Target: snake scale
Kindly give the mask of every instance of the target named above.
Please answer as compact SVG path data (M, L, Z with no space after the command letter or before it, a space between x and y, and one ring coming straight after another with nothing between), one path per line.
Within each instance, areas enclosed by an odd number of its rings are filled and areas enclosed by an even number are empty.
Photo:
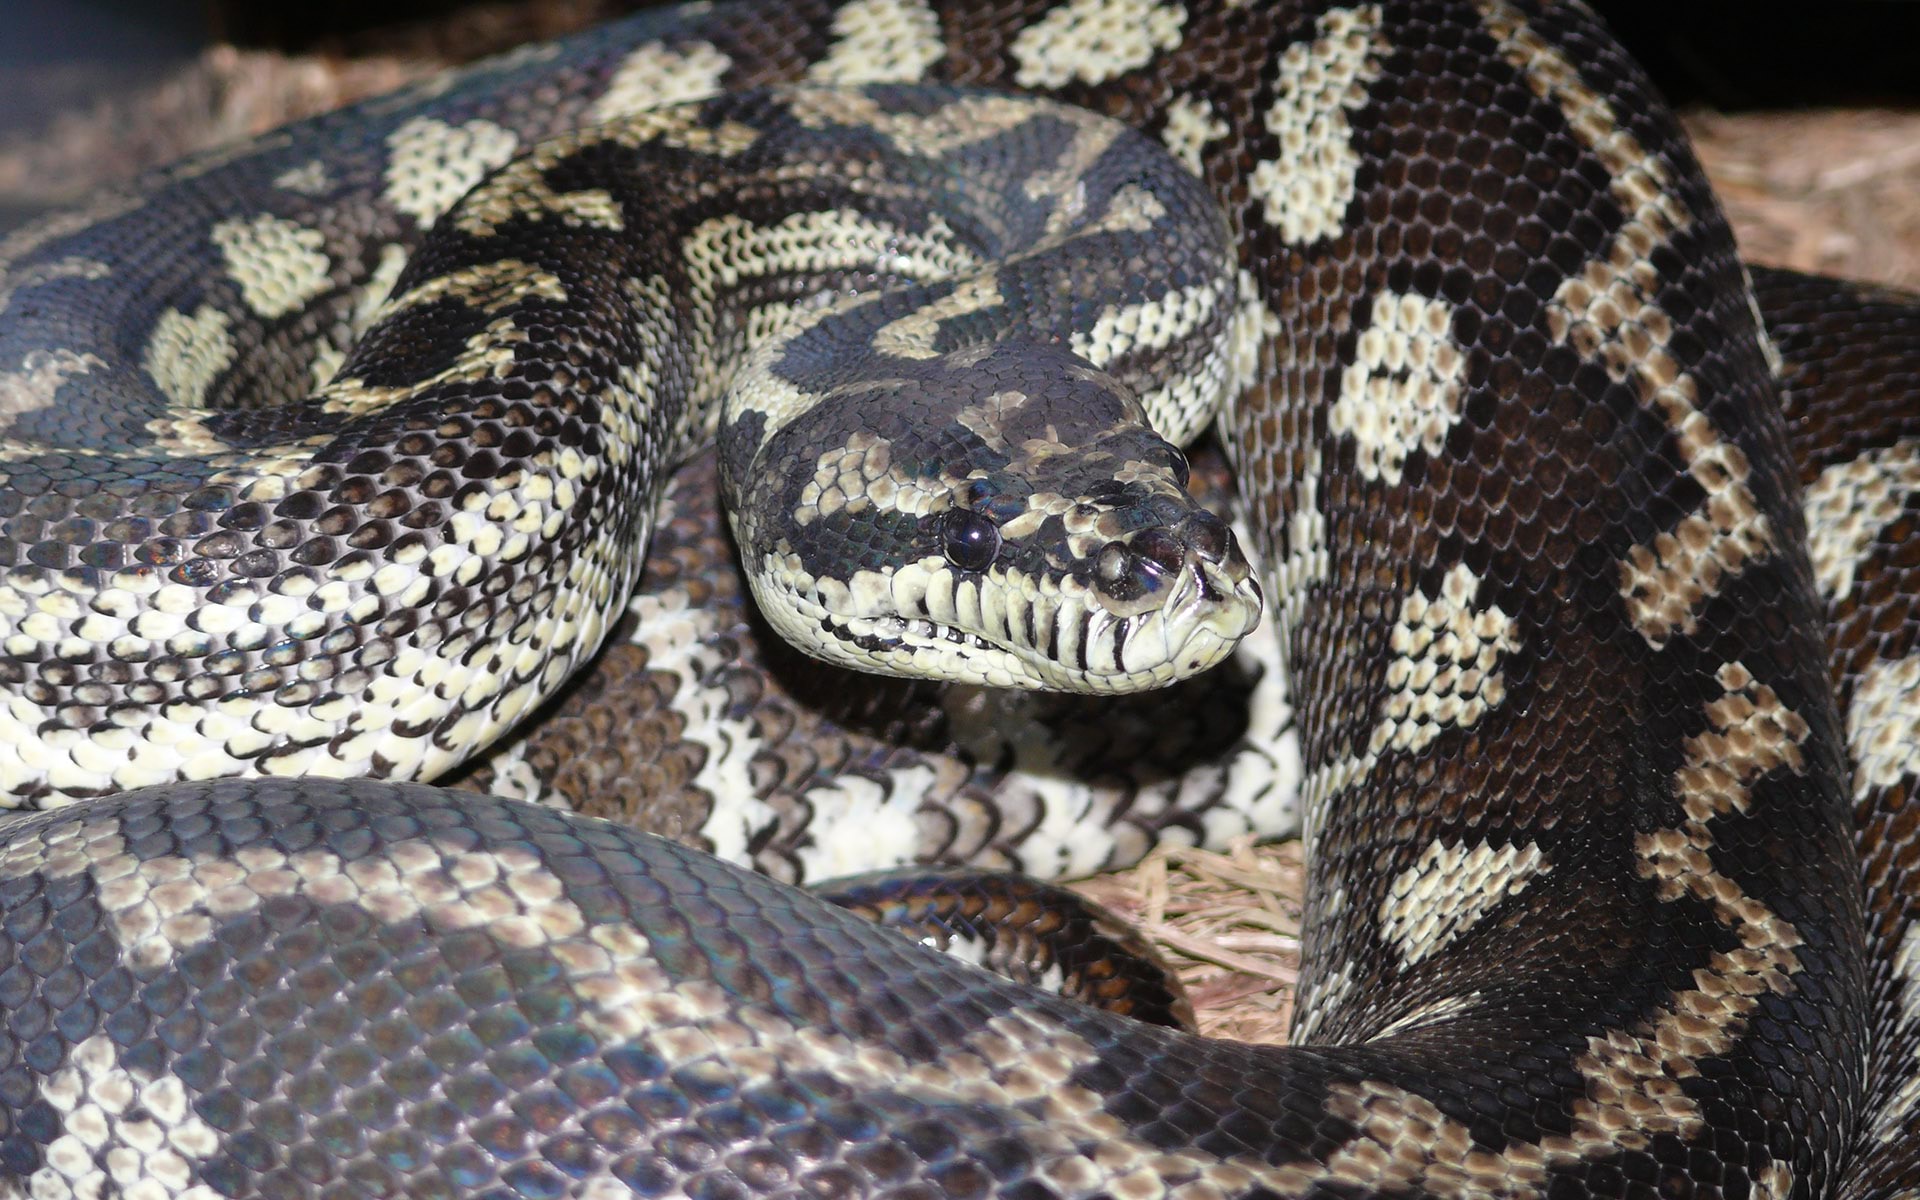
M1920 939L1910 935L1915 709L1913 511L1920 325L1909 297L1745 268L1677 125L1595 18L1579 5L1128 0L959 5L855 0L838 5L689 5L527 50L174 169L0 242L0 409L5 410L4 781L22 812L0 829L0 1196L111 1196L1895 1196L1920 1188ZM923 511L963 571L1022 518L1079 537L1077 585L1134 607L1238 562L1221 525L1180 506L1182 463L1150 441L1124 396L1163 388L1131 349L1197 329L1231 403L1220 424L1249 530L1285 672L1311 878L1296 1046L1252 1047L1144 1025L982 972L705 853L545 805L329 773L430 777L561 683L532 643L584 658L637 567L596 557L562 520L555 550L516 549L573 504L631 540L647 519L596 507L606 478L580 463L596 429L674 418L548 398L605 365L577 340L562 361L520 371L564 279L518 255L422 266L422 230L472 189L446 254L538 225L597 268L631 213L589 171L635 140L717 164L762 140L754 109L699 98L806 80L814 123L932 160L1030 128L984 94L852 89L862 82L1013 86L1128 123L1164 145L1221 206L1237 256L1212 283L1149 259L1086 258L1077 319L1129 335L1101 370L1043 346L1043 369L961 407L982 442L1062 379L1098 391L1132 448L1111 482L1057 504L958 479ZM817 239L758 208L749 177L715 221L738 236L719 260L749 297L731 343L681 312L690 341L759 348L750 444L787 418L808 329L865 328L856 352L912 363L998 363L964 331L1040 301L1002 267L961 286L916 264L972 245L922 217L864 244L888 252L836 279ZM1034 177L989 184L1040 222L1016 263L1084 219L1099 237L1155 230L1161 203L1098 176L1117 135L1059 109ZM911 513L916 479L874 459L877 408L804 478L720 463L736 487L791 487ZM934 837L951 857L1085 867L1046 820L979 833L957 815ZM1102 840L1095 866L1169 829L1204 840L1281 818L1166 796L1131 836ZM844 208L891 178L852 156L779 179ZM926 306L859 326L870 278L892 271ZM334 451L319 417L386 419L390 450ZM821 830L776 853L793 877L867 864L817 857ZM146 275L97 253L132 230L161 248ZM883 654L931 616L840 628ZM380 360L347 347L399 281ZM876 859L922 856L920 815L867 848ZM536 458L559 469L530 496L487 487ZM714 834L709 811L684 832L740 861L767 847ZM1000 457L1054 461L1065 441L1033 432ZM427 378L471 407L405 413ZM245 445L278 447L252 484L233 485ZM1146 281L1140 299L1100 302L1117 273ZM1099 515L1123 491L1159 524ZM644 273L608 299L656 306ZM214 778L239 760L294 778ZM746 554L751 587L764 592L774 559ZM569 132L617 116L625 135ZM514 566L479 583L470 558Z

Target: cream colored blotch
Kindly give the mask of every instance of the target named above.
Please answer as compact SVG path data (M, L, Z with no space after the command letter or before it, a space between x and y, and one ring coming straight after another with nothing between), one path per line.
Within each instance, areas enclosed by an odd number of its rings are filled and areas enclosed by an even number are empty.
M840 7L831 24L834 40L825 56L808 70L808 79L821 83L912 82L923 78L928 68L945 56L946 50L937 16L923 0L852 0Z
M432 223L490 172L512 159L519 145L514 132L490 121L478 119L456 126L433 118L417 117L404 122L388 136L389 161L386 168L384 198L395 209L412 217L422 228Z
M1348 9L1333 9L1317 20L1314 40L1289 46L1282 54L1275 100L1265 116L1266 128L1280 140L1280 155L1257 166L1249 182L1253 194L1262 203L1265 219L1291 244L1303 244L1335 235L1355 195L1359 165L1347 114L1365 103L1368 87L1377 79L1385 46L1379 32L1381 9L1375 4Z
M1073 0L1052 9L1017 35L1011 47L1016 65L1014 80L1021 87L1058 88L1075 80L1096 85L1148 64L1155 54L1173 49L1179 42L1186 18L1183 6L1144 0Z
M617 68L606 90L589 111L595 121L609 121L666 105L702 99L719 93L723 76L732 62L726 54L708 42L692 42L669 47L657 41L637 46Z

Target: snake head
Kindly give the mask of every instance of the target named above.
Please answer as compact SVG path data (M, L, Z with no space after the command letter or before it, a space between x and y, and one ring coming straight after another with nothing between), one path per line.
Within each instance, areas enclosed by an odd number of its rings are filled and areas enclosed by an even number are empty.
M1262 603L1258 582L1227 524L1188 496L1186 458L1152 430L1127 387L1060 347L1018 344L977 347L925 361L888 363L889 376L865 378L764 438L751 466L732 474L734 528L762 611L787 639L825 661L881 673L1053 691L1126 692L1164 685L1217 664L1258 624Z

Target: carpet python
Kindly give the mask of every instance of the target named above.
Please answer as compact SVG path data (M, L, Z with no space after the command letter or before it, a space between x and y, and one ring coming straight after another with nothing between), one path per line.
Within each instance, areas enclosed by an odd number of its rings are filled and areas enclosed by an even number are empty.
M0 1195L836 1195L1173 1196L1902 1195L1920 1186L1918 948L1907 893L1916 717L1910 581L1919 323L1909 297L1745 269L1677 125L1596 20L1578 5L1077 1L999 6L853 0L837 6L692 5L517 53L167 172L0 242L0 408L7 412L5 717L17 814L0 833ZM1232 394L1221 424L1277 643L1242 673L1261 711L1216 743L1226 800L1160 780L1149 820L1077 857L1054 801L1113 816L1127 788L1034 798L1027 828L993 829L953 707L936 734L963 766L905 765L978 809L944 824L883 796L867 864L858 837L808 829L778 853L794 878L918 857L1006 859L1058 872L1125 858L1160 832L1205 839L1302 815L1311 871L1296 1046L1251 1047L1143 1025L981 972L709 855L546 805L323 774L433 775L474 741L425 696L513 696L501 724L559 685L564 669L524 661L484 590L435 589L434 547L530 535L558 504L456 507L392 458L275 458L284 494L222 492L237 431L279 447L319 436L299 409L248 405L348 379L350 408L388 384L348 355L442 213L516 172L496 218L578 231L618 219L537 146L616 117L705 154L752 135L657 106L796 81L838 87L923 81L1037 91L1156 137L1223 206L1238 264L1197 303L1152 283L1129 333L1224 299L1216 383ZM550 283L492 259L426 304L470 325L392 339L413 366L444 355L455 386L517 361L513 332L462 362L466 336ZM779 293L779 255L821 247L751 207L734 214L770 357L794 326L861 303ZM161 731L295 776L185 782L103 799ZM601 615L557 603L558 582L509 575L541 637L581 657L617 608L620 565L575 572ZM282 522L312 522L361 564L282 603ZM302 678L305 656L252 630L324 611L340 597L335 674ZM748 792L685 810L687 834L738 861L768 847L712 818L784 783L734 766ZM446 436L477 481L500 478L516 434L489 409ZM1008 300L954 295L891 343L912 358ZM195 248L147 274L91 252L116 228ZM875 762L791 765L785 786L804 803ZM136 487L98 449L132 443L163 465ZM1183 569L1218 525L1184 515ZM455 681L421 650L464 637ZM550 458L585 436L556 416ZM656 761L661 780L728 782ZM535 773L531 748L492 777ZM116 658L120 636L166 649Z

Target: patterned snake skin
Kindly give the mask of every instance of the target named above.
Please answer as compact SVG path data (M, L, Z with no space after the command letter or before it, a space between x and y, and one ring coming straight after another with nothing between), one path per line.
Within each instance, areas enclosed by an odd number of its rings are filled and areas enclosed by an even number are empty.
M985 974L708 855L549 807L408 785L309 779L190 782L11 818L0 846L0 1194L27 1196L1256 1196L1905 1195L1920 1187L1911 810L1917 730L1912 555L1920 321L1909 299L1761 273L1758 304L1679 129L1590 14L1573 6L1075 0L1001 7L857 0L787 8L693 7L523 53L186 168L0 244L0 405L10 417L4 719L15 795L47 800L62 763L112 776L144 714L90 698L118 669L102 624L150 622L180 657L232 655L233 673L163 664L146 679L206 702L197 735L244 746L274 650L187 625L166 588L228 588L279 551L266 515L205 503L118 544L187 546L160 562L79 559L116 482L59 491L37 455L110 351L182 406L120 429L204 456L225 445L186 404L300 390L386 292L424 224L520 148L589 119L727 88L921 78L1042 90L1157 135L1211 187L1239 245L1233 404L1223 424L1288 669L1311 880L1296 1047L1248 1047L1146 1026ZM103 221L198 240L219 281L129 278L83 251ZM368 612L347 658L392 729L419 727L389 665L425 616ZM153 609L75 609L69 576L165 566ZM145 298L146 320L61 327L89 295ZM947 826L953 857L1018 857L1024 836L966 832ZM864 865L798 840L787 854L794 875ZM890 862L930 829L920 812L872 851ZM373 468L349 466L340 502L374 505ZM393 775L439 763L426 752L360 764ZM740 860L764 847L715 835L705 814L698 837ZM317 774L343 746L301 746L294 768ZM536 175L528 204L566 207L569 193ZM1151 819L1103 860L1179 821ZM1229 803L1220 830L1262 823Z

